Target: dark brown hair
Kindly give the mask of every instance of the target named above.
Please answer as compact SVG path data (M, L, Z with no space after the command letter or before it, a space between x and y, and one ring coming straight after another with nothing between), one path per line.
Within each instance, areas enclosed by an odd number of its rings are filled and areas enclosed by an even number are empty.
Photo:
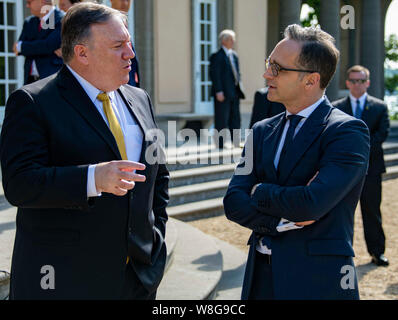
M316 70L320 75L320 88L325 89L329 84L336 70L336 68L340 55L339 51L335 46L335 41L332 36L319 28L313 27L304 27L294 24L287 27L284 32L284 37L299 42L301 45L301 51L298 57L297 62L298 66L304 69L311 70Z
M64 62L67 63L74 57L74 47L79 44L85 43L90 40L91 32L91 25L96 24L105 23L113 17L120 17L125 23L126 16L118 11L107 6L89 2L83 2L74 5L68 10L62 21L62 29L61 33L62 45L61 43L62 50L62 54Z

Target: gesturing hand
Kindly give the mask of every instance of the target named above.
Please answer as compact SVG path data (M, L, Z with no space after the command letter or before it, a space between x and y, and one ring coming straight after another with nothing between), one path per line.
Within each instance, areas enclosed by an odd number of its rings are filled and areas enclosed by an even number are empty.
M122 196L126 194L128 190L134 189L135 182L144 182L146 179L146 177L142 175L132 172L135 170L145 170L145 165L137 162L125 160L120 161L115 161L100 163L96 165L95 172L95 181L97 192L104 192L111 193L118 196Z

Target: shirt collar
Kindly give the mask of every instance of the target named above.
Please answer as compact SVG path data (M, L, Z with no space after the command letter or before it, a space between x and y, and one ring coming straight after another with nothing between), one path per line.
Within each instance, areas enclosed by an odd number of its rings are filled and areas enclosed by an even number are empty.
M81 76L68 65L66 65L67 67L75 77L89 97L92 102L95 102L99 93L103 92L94 86L89 82ZM115 99L115 91L112 91L107 93L111 101Z
M319 100L310 106L300 111L300 112L296 114L305 118L308 118L319 105L324 101L326 97L324 96L322 96ZM286 116L291 115L292 113L286 110Z
M364 106L367 96L367 92L365 92L359 99L361 108L363 106ZM358 99L354 97L350 92L349 94L351 102L351 105L356 107L357 103L356 102Z
M224 50L227 56L228 55L232 52L232 49L228 49L224 46L221 47L224 49Z

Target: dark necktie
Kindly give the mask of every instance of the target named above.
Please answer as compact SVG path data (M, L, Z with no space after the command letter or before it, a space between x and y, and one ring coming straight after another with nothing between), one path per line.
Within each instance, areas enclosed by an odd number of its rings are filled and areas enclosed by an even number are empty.
M355 115L354 115L357 119L361 119L362 113L362 111L360 105L360 100L358 99L356 100L356 104Z
M279 176L279 171L282 166L287 159L286 160L286 155L288 150L292 143L294 135L295 130L298 124L303 117L298 115L288 115L287 117L289 121L289 125L282 150L280 156L277 168L278 168L278 174Z

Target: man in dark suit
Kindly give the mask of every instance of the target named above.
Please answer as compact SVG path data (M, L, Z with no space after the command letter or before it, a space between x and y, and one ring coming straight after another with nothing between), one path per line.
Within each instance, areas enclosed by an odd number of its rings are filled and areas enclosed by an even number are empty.
M250 124L249 128L252 128L255 123L262 120L272 117L285 111L285 107L281 103L269 101L267 97L268 93L268 88L262 88L257 90L254 97L254 101L251 118Z
M167 219L168 187L169 174L165 166L154 158L147 162L146 150L160 150L146 133L156 128L150 97L143 90L126 85L129 76L130 60L135 56L130 45L130 37L120 13L106 6L85 2L70 8L64 19L62 33L62 52L66 65L55 75L23 87L12 94L7 103L0 143L0 152L4 192L9 202L18 207L16 235L11 271L10 299L154 299L158 285L163 275L166 260L165 227Z
M333 102L333 106L364 121L368 127L370 132L370 152L369 167L360 199L361 210L363 219L364 233L368 251L372 258L372 262L380 266L388 266L390 261L384 256L385 248L385 237L382 225L382 216L380 208L382 197L382 174L386 172L382 144L386 139L389 133L389 118L387 105L382 101L367 94L367 89L370 85L369 77L370 73L368 69L359 65L348 68L347 75L346 85L350 92L349 96L340 100Z
M24 83L28 84L40 79L42 79L57 72L61 67L63 63L62 58L58 57L55 52L61 45L61 23L64 13L53 6L53 0L27 0L27 6L30 10L32 15L25 20L19 41L14 44L13 50L16 55L21 55L25 56L24 71Z
M131 61L131 68L128 85L129 84L135 87L140 87L139 74L139 68L138 61L135 50L133 44L130 45L132 45L132 49L134 52L135 56ZM111 0L111 7L122 12L127 15L131 5L131 0Z
M254 124L252 135L247 141L242 159L236 170L224 199L224 207L227 218L254 231L249 239L250 249L242 291L242 299L359 299L355 268L353 261L354 252L352 247L354 214L367 169L369 152L369 134L366 124L332 107L324 93L336 69L339 53L335 46L333 37L318 28L303 28L298 25L289 25L285 31L285 38L277 44L267 61L267 68L264 75L269 85L268 100L283 103L287 112ZM248 161L244 159L250 159L253 167L249 174L242 174L241 169Z
M239 60L237 55L233 48L235 41L235 33L231 30L223 30L219 36L221 47L217 52L211 55L210 60L210 76L212 83L211 93L214 99L214 113L215 129L219 132L224 129L227 129L226 134L233 138L233 129L240 129L241 123L241 119L239 107L240 100L245 98L243 91L240 84L241 80L240 75ZM215 141L219 148L222 149L228 137L226 135L221 138L222 132ZM238 145L241 141L234 141Z

